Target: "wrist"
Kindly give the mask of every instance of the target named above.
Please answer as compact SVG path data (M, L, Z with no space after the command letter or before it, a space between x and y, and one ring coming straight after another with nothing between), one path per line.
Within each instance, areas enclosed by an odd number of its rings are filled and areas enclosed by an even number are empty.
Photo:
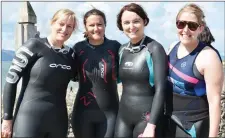
M156 125L149 123L147 123L147 127L152 128L150 129L155 129L156 127Z

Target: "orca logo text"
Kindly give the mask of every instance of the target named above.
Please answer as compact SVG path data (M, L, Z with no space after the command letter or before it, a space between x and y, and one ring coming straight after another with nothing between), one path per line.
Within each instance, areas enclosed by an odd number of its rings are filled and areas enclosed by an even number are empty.
M58 68L58 67L63 69L70 70L71 70L71 66L70 66L59 64L57 64L53 63L49 65L49 67L54 68Z

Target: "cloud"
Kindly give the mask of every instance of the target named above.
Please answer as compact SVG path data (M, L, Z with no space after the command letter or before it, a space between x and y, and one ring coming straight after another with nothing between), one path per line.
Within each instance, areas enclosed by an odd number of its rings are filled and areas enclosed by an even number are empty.
M10 50L14 50L15 48L14 49L15 43L15 37L14 33L10 32L2 32L2 48L5 49Z
M37 22L36 26L42 37L46 37L50 32L50 20L56 11L62 8L68 8L72 10L76 13L78 20L78 26L79 28L71 37L66 43L66 44L71 46L75 44L75 43L84 39L82 33L85 31L83 23L83 16L88 10L92 9L92 6L103 11L106 15L107 22L106 31L106 36L110 39L118 40L121 43L125 43L130 40L118 29L116 25L116 21L117 15L122 7L127 4L132 2L30 2L37 16ZM187 3L181 2L134 2L141 5L146 11L150 19L149 25L145 29L146 35L150 36L162 44L166 49L173 41L177 40L175 21L176 16L180 8L181 8ZM223 51L224 51L224 15L224 6L219 5L222 3L204 2L197 2L203 9L205 13L207 22L216 40L215 47ZM14 37L15 32L12 31L17 23L19 14L19 9L22 5L22 2L2 2L2 26L5 33L2 34L3 38L1 43L4 43L3 48L14 49L15 42ZM10 26L12 30L7 30ZM220 16L214 16L219 13ZM7 35L6 30L8 33Z
M21 2L2 2L2 22L13 23L17 21L18 19L18 11L22 4Z

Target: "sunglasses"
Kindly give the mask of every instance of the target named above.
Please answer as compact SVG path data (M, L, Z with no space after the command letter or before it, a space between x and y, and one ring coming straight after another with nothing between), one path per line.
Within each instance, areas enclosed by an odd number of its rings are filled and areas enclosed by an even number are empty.
M196 31L197 29L200 25L198 23L189 21L182 21L178 20L177 22L176 20L176 25L178 29L184 29L187 24L188 26L188 28L192 31Z

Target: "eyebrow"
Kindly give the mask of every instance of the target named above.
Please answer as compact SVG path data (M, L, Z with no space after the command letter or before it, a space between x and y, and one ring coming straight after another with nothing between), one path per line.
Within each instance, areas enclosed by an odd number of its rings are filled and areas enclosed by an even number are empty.
M140 22L141 18L136 18L132 20L127 19L129 20L123 20L126 21L132 21L139 20Z

